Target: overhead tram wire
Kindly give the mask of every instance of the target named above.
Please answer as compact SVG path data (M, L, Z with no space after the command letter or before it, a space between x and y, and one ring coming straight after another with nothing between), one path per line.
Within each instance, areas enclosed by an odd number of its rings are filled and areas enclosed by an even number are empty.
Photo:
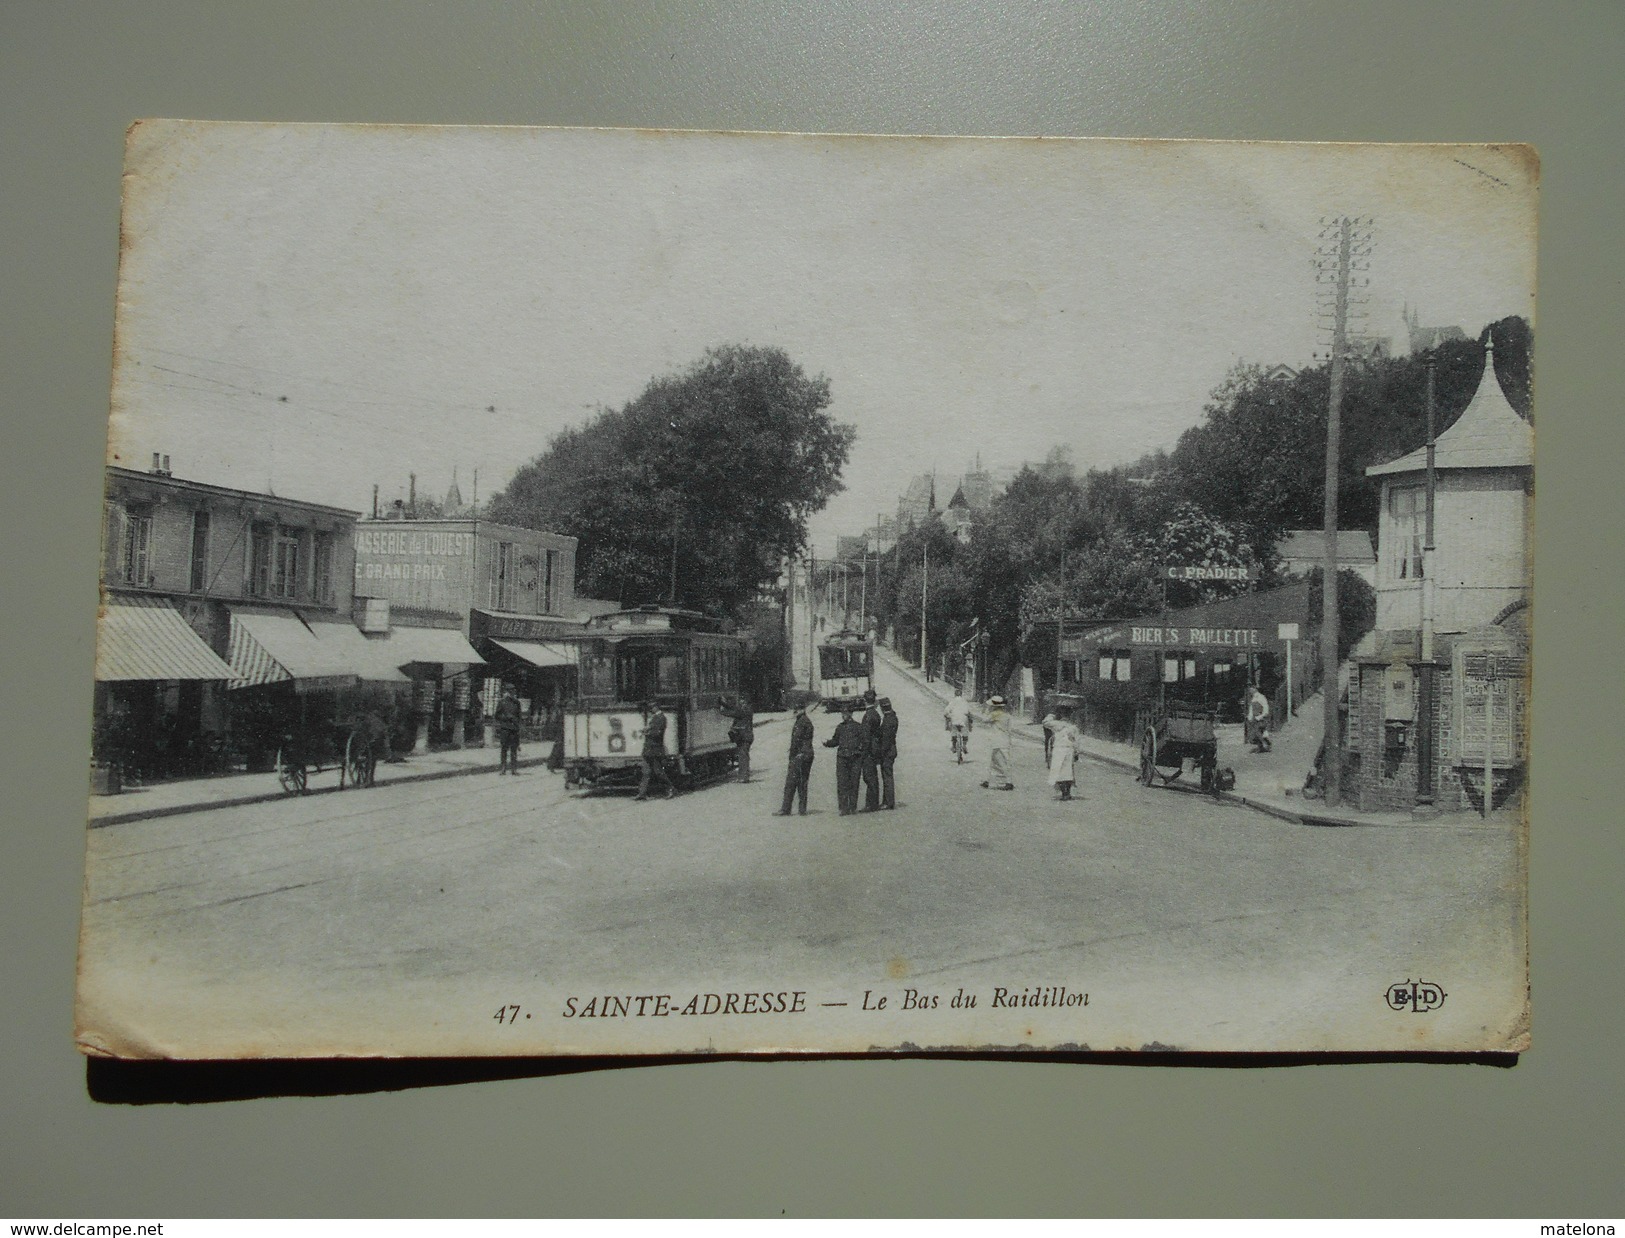
M460 402L437 401L426 397L388 391L373 385L363 384L258 366L158 347L154 347L148 351L204 364L248 371L294 381L319 383L330 386L351 388L371 395L388 397L388 401L377 401L381 403L392 402L396 404L403 402L424 404L438 410L448 408L465 407L470 411L489 411L491 405Z

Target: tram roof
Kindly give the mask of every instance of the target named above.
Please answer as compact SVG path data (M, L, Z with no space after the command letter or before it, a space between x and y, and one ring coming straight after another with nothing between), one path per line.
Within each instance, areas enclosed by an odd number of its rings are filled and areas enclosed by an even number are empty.
M685 633L726 634L724 621L702 613L684 609L649 605L595 616L589 620L588 629L593 635L651 635Z
M861 633L849 630L844 630L828 635L821 643L825 645L832 645L869 644L868 637Z

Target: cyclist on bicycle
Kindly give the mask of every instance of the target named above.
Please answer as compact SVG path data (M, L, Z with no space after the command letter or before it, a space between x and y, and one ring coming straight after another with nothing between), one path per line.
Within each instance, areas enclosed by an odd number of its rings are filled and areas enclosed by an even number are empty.
M968 752L968 736L973 724L969 703L963 698L962 689L956 687L954 696L947 706L944 715L946 725L951 735L951 749L957 758L957 763L964 763Z

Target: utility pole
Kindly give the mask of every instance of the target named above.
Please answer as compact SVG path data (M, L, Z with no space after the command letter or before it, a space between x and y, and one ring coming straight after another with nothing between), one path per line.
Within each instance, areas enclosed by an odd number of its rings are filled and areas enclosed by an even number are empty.
M1433 702L1435 689L1433 660L1434 616L1434 515L1436 491L1435 453L1435 381L1437 333L1426 357L1426 489L1425 532L1422 563L1419 706L1417 807L1425 813L1431 811L1435 800L1433 766L1434 758ZM1487 365L1493 365L1493 354L1488 354Z
M816 626L814 615L815 604L814 595L816 560L816 552L810 548L806 571L806 619L809 673L808 678L808 692L816 692L818 667L816 662L815 639L814 635Z
M921 652L921 669L929 683L930 677L928 659L927 622L928 574L929 558L929 545L927 541L922 547L922 580L920 648Z
M867 633L867 557L868 540L865 536L861 562L860 591L860 620L859 627L860 633Z
M1325 311L1330 310L1332 339L1331 346L1324 507L1324 542L1321 641L1325 804L1331 808L1341 800L1341 732L1339 706L1339 617L1337 595L1338 488L1340 473L1340 417L1346 361L1353 273L1369 270L1372 219L1345 216L1323 222L1317 254L1317 283ZM1359 288L1369 284L1361 275Z
M1057 634L1055 692L1061 692L1063 666L1065 602L1065 552L1064 547L1061 552L1058 585L1057 616Z
M671 604L675 608L677 597L677 563L679 514L674 512L672 520L670 577L669 592Z

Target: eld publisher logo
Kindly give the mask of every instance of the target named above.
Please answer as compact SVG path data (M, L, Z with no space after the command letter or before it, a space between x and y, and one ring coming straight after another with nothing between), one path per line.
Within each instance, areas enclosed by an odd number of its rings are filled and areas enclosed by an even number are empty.
M1444 1002L1447 993L1438 984L1422 981L1407 980L1402 983L1393 985L1387 990L1386 999L1390 1008L1396 1011L1409 1010L1415 1014L1437 1010Z

